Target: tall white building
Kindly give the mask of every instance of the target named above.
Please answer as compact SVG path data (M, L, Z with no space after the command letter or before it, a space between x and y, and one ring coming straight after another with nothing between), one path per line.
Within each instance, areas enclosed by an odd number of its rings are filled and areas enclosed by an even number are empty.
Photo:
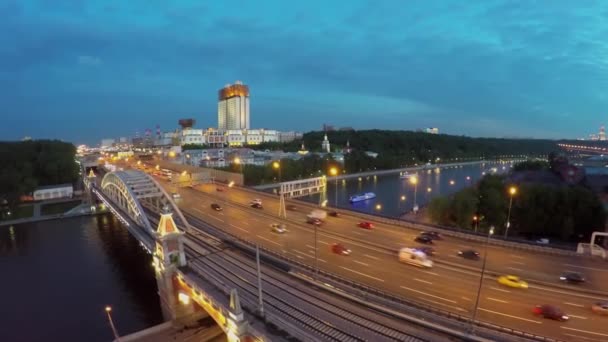
M248 130L250 126L249 88L240 81L236 81L235 84L227 85L219 91L218 101L218 130Z

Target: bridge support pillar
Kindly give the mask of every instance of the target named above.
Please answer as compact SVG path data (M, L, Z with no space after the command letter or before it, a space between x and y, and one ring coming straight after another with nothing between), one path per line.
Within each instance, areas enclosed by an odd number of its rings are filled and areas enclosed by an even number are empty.
M156 243L153 260L163 315L166 320L174 320L194 313L194 307L193 302L186 293L180 292L176 272L178 267L187 265L186 264L183 242L183 232L179 231L172 217L172 215L166 207L162 213L156 233Z
M229 342L240 342L244 337L248 335L249 329L249 323L245 318L240 304L240 300L236 289L232 289L230 295L230 299L229 318L226 322L228 327L227 338Z

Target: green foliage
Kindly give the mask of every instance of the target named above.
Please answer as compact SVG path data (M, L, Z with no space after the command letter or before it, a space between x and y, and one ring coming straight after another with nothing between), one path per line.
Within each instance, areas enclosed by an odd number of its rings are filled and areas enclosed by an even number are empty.
M72 144L59 141L43 140L36 141L14 142L0 142L0 159L3 164L0 170L0 197L8 201L10 207L14 207L21 195L31 193L37 186L67 183L72 183L78 179L79 168L75 160L76 149Z
M511 225L509 232L510 236L518 235L528 237L547 237L555 239L579 241L581 237L587 238L593 231L602 229L606 218L606 214L597 196L590 190L581 186L569 186L558 187L540 184L522 184L513 198L511 215L510 219ZM472 217L476 215L483 218L480 222L481 227L493 226L497 227L497 234L503 234L506 226L508 209L510 198L508 191L510 184L506 184L504 176L494 175L488 175L480 180L476 187L464 189L450 197L441 197L435 198L430 202L428 210L431 220L439 224L456 226L470 230L473 226Z
M205 144L186 144L182 145L182 151L191 150L196 150L203 149L207 147Z
M527 160L513 165L513 171L534 171L545 170L549 169L549 164L547 161L541 160Z

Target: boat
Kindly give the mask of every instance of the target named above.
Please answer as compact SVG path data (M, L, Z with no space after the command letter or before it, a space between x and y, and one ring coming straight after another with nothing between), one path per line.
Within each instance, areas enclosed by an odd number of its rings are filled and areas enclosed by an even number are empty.
M410 174L406 172L405 173L401 173L400 175L400 179L409 179L417 175L414 173L415 174Z
M368 193L358 194L349 197L349 202L353 203L356 202L364 201L372 199L376 197L375 193L371 192L366 192Z

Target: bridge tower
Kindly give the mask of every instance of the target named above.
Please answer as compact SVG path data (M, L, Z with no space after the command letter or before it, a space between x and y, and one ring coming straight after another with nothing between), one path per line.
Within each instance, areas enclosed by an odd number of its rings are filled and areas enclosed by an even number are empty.
M172 214L166 206L161 214L155 238L155 247L153 256L153 260L163 315L165 319L172 320L192 314L194 310L193 304L186 294L179 292L176 277L177 268L187 264L184 251L183 239L184 233L179 230L173 219Z
M94 204L93 197L91 191L92 188L96 181L96 176L92 168L91 168L89 172L84 181L85 189L85 196L86 202L89 206Z

